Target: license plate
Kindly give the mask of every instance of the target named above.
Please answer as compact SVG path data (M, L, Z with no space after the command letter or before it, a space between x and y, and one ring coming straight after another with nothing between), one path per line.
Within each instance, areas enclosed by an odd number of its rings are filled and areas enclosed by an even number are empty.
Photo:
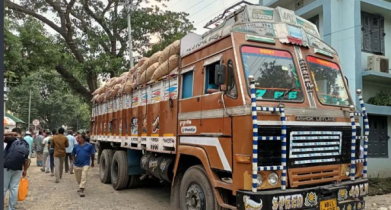
M321 201L320 204L320 210L337 210L337 204L336 199L331 199L329 200Z

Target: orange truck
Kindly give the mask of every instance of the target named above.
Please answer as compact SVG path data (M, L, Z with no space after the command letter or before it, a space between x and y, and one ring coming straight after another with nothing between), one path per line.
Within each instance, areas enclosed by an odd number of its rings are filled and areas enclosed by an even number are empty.
M343 76L337 52L322 40L315 25L283 8L269 8L241 2L229 8L205 26L211 30L201 36L193 33L187 35L181 39L177 70L157 79L138 84L129 92L120 91L115 95L93 103L91 127L91 140L97 143L99 150L100 178L103 183L111 183L116 190L138 187L147 178L171 183L171 209L193 209L200 210L223 209L259 210L308 209L334 210L339 209L365 209L364 197L368 194L367 166L368 120L361 94L357 91L360 106L356 108L348 90L348 80ZM361 116L363 126L358 122Z

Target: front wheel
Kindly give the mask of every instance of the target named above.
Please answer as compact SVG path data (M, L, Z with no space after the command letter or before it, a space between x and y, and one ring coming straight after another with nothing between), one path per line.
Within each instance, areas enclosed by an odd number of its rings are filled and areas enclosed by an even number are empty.
M214 194L213 189L209 181L205 171L201 165L197 165L189 168L185 173L182 180L179 193L180 197L180 209L187 210L213 210L219 208Z

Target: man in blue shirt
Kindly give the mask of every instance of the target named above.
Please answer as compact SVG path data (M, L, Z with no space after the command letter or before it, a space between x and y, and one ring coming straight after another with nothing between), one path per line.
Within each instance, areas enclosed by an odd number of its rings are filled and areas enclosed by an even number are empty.
M74 148L72 152L72 154L74 162L74 170L76 179L79 185L79 190L76 192L79 192L81 198L85 196L84 191L87 179L88 169L89 171L90 166L94 168L94 160L95 152L94 148L90 143L86 142L86 138L85 135L78 135L77 139L78 143Z
M33 141L33 137L32 139L30 131L26 131L24 139L29 145L29 157L28 157L30 160L32 152Z
M65 171L66 173L70 172L70 174L74 174L73 173L72 155L71 154L75 145L76 145L76 140L74 136L73 138L73 131L69 129L67 137L69 145L66 149L65 166ZM69 163L68 165L68 161L69 159Z

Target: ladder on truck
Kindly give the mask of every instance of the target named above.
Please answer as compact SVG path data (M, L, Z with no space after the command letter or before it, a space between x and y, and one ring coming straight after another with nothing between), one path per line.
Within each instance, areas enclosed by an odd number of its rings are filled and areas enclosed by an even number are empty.
M355 180L356 170L356 163L364 162L363 163L363 178L367 178L367 158L368 144L369 128L369 124L367 112L365 106L360 89L357 89L357 94L361 108L361 112L355 112L351 111L350 114L351 125L352 129L351 148L351 159L350 174L350 178L353 182ZM364 146L364 152L363 159L356 159L356 140L363 140ZM364 129L364 135L357 136L357 131L355 119L356 115L358 117L363 117ZM352 111L354 107L351 107Z
M286 157L287 153L286 148L286 121L284 108L280 107L258 107L256 104L256 97L255 82L254 78L251 74L249 77L251 93L252 120L253 124L253 152L252 159L253 157L252 168L252 191L257 193L258 182L257 177L259 171L263 171L282 170L281 177L281 189L284 190L286 189L286 175L287 171L286 162ZM276 166L258 166L258 141L268 141L273 140L281 141L281 164ZM281 136L258 136L258 125L257 112L277 112L280 114L281 126L282 124L281 131Z

